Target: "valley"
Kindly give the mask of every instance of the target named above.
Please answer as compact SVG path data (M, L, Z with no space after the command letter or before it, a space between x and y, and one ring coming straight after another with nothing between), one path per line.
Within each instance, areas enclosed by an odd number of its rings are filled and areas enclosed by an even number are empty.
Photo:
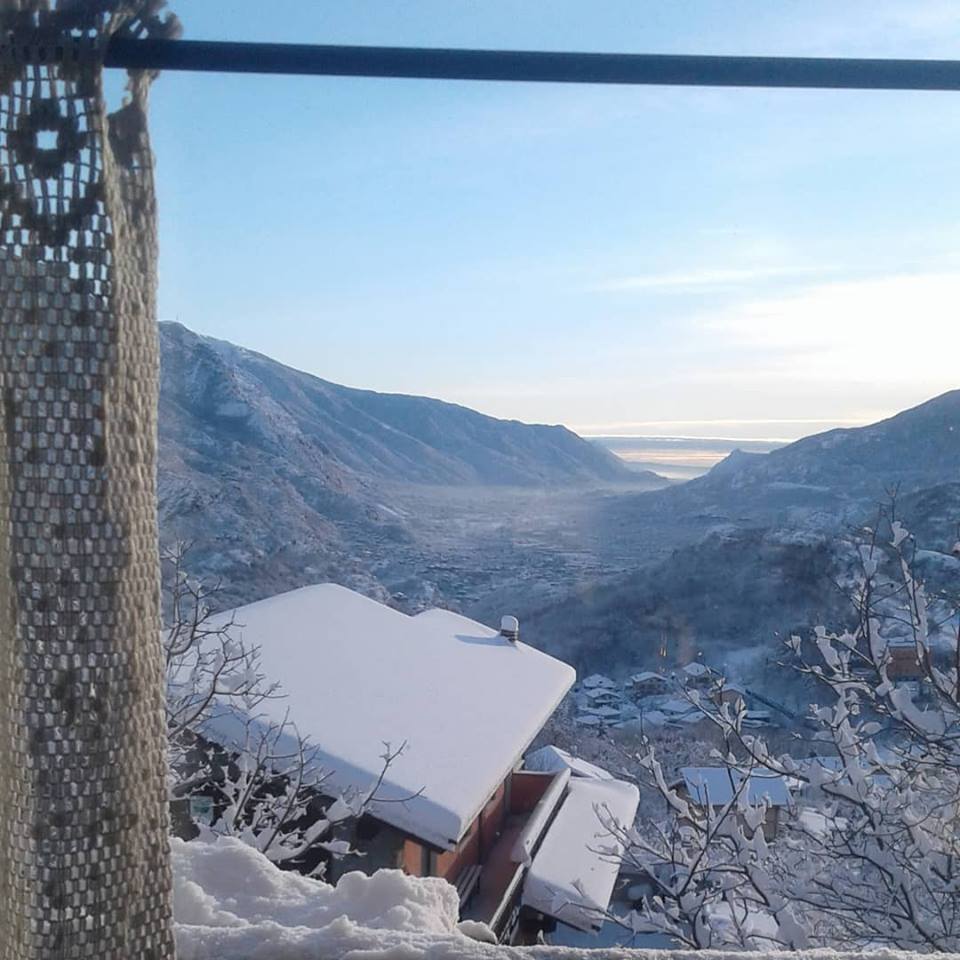
M409 612L440 605L492 624L507 612L519 617L525 640L569 660L582 674L602 670L616 676L633 669L680 664L698 656L748 678L778 683L772 664L781 638L823 621L840 622L849 612L837 583L849 575L852 556L844 541L899 487L898 507L929 549L931 570L950 573L960 497L960 392L955 391L870 427L829 431L765 453L733 451L705 475L678 485L650 471L632 470L606 450L562 428L499 421L441 401L378 394L332 385L236 346L200 337L178 325L162 324L163 371L161 405L160 508L162 538L191 542L190 570L220 583L219 605L230 607L310 583L333 580Z

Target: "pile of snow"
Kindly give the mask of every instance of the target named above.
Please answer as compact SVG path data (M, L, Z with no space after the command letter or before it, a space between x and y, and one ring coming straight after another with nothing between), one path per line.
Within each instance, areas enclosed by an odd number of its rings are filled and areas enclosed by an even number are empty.
M602 780L613 780L613 776L603 768L575 756L554 745L548 745L529 753L524 759L524 769L538 772L557 773L568 768L573 776Z
M171 840L174 881L174 904L179 960L315 960L345 956L351 950L408 946L412 951L439 942L463 953L493 934L482 924L458 925L459 899L455 888L441 878L412 878L397 870L381 870L369 876L356 872L345 874L335 886L280 870L258 851L234 838L223 837L211 842Z
M366 927L444 933L456 928L460 903L455 888L440 878L410 878L398 870L381 870L370 876L357 872L347 873L335 887L288 871L279 871L263 854L235 838L223 837L211 842L186 842L172 838L175 910L178 923L195 926L234 927L271 923L293 927L323 927L344 914Z
M457 924L457 895L452 886L437 878L410 878L398 871L381 871L368 878L358 873L347 874L335 887L279 870L257 851L230 837L212 843L172 841L178 960L584 960L584 949L556 947L513 948L482 942L490 933L481 923ZM638 951L619 948L590 950L590 960L737 960L743 953L711 951ZM751 960L842 960L856 955L821 951L783 953L751 952ZM871 960L908 960L921 955L882 950L868 954Z

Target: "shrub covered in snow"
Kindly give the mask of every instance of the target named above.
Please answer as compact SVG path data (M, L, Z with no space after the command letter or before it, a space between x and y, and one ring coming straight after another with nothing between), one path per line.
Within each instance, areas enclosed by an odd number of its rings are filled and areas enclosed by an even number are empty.
M162 557L169 586L167 598L168 624L164 637L167 683L166 709L170 757L169 782L177 835L188 837L212 829L213 833L239 838L278 864L322 877L329 859L352 853L349 841L338 835L377 799L377 791L387 770L405 748L386 745L380 779L373 778L369 790L342 794L332 801L324 785L331 773L318 762L317 749L287 718L271 721L262 716L267 702L285 697L278 684L264 675L259 648L246 642L232 617L215 617L211 611L220 586L191 578L184 567L189 547L176 543ZM211 820L205 825L194 823L189 811L191 798L203 798Z

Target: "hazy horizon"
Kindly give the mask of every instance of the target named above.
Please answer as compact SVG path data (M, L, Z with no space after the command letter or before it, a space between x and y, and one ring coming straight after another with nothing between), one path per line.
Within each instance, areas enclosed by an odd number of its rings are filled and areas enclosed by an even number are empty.
M786 440L775 441L728 438L693 437L623 436L614 437L584 436L590 441L606 448L622 459L633 469L652 471L671 480L688 480L702 475L735 450L753 453L767 453L792 441Z

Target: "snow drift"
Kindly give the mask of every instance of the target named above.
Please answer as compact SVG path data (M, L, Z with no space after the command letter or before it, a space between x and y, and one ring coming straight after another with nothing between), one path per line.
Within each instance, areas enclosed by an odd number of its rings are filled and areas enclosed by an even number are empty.
M471 943L457 928L459 902L455 888L440 878L410 878L398 870L381 870L369 877L358 872L348 873L334 886L277 869L265 856L237 839L224 837L211 842L171 840L174 877L174 907L180 960L302 960L342 956L356 946L382 942L377 931L391 931L391 943L405 943L414 932L419 939L444 936L461 943Z
M481 942L489 932L479 924L457 924L458 900L455 889L440 878L413 878L392 870L382 870L370 877L357 873L346 874L335 887L278 869L259 852L231 837L209 842L172 840L176 929L179 960L577 960L722 960L738 955L711 951L635 951L619 949L590 950L550 947L504 947ZM776 955L791 960L835 960L856 955L822 950ZM891 951L869 953L870 960L904 960L921 955ZM752 953L748 956L759 960L772 954Z

